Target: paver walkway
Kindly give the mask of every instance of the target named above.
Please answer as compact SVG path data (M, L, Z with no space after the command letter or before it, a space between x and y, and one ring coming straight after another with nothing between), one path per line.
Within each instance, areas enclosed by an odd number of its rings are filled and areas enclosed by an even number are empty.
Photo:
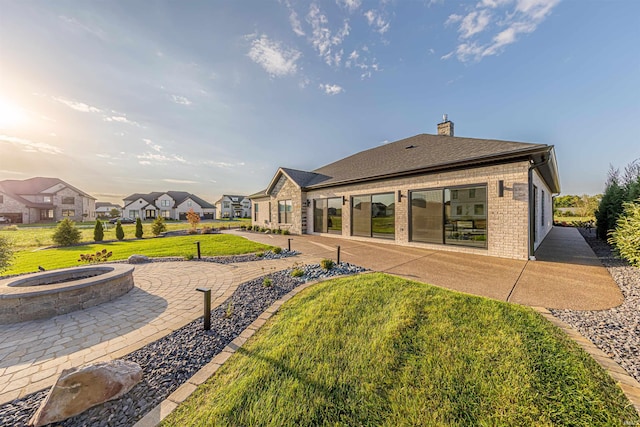
M292 258L278 260L266 260L225 265L206 262L165 262L137 265L134 272L135 287L126 295L104 304L47 319L0 326L0 404L51 386L63 369L88 363L116 359L136 350L160 338L202 316L203 306L203 294L196 291L197 286L212 289L212 308L217 307L234 292L238 285L273 270L280 270L290 267L296 260ZM318 262L310 257L297 257L298 261Z

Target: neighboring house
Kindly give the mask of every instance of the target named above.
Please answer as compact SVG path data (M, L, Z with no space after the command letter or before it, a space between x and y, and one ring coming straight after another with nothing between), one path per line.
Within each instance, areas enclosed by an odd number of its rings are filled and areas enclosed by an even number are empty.
M247 196L231 195L223 195L215 204L219 219L226 218L251 218L251 201Z
M166 219L182 220L186 220L186 213L191 209L204 219L215 219L215 206L197 196L186 192L178 191L168 191L166 192L154 192L146 194L133 194L124 199L123 216L133 218L150 219L154 219L161 216Z
M438 135L422 134L360 152L310 172L280 167L265 190L249 196L253 203L253 224L273 228L289 229L293 233L332 235L358 240L389 241L402 245L520 259L528 259L553 226L552 196L560 191L554 147L550 145L458 137L454 137L453 124L446 119L438 125Z
M106 202L95 202L96 212L96 216L99 218L111 218L111 211L115 209L118 213L117 216L122 216L122 207L118 205L112 203Z
M9 218L12 223L23 223L52 222L66 218L77 222L95 220L95 198L58 178L36 177L24 180L8 180L0 181L0 215Z

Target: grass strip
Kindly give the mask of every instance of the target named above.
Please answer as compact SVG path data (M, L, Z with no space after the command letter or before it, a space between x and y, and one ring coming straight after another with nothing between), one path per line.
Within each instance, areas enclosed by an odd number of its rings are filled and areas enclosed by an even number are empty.
M378 273L326 281L306 290L289 302L211 378L163 422L162 426L253 426L452 425L541 425L608 426L636 424L640 419L631 404L604 370L562 332L529 308L458 293Z

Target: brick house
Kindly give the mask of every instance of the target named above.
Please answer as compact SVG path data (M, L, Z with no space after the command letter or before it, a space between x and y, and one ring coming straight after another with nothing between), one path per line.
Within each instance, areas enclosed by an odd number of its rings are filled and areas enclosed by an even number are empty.
M79 222L95 219L95 198L58 178L35 177L24 180L6 180L0 181L0 216L6 217L13 223L23 223L27 224L41 222L52 222L66 218Z
M444 122L438 124L438 135L421 134L360 152L310 172L279 167L266 189L250 196L253 203L253 224L273 228L289 229L293 233L316 234L369 241L386 241L401 245L527 260L553 226L552 196L560 191L554 147L550 145L459 137L455 137L453 123L445 118Z
M186 220L186 213L192 208L202 219L215 219L215 206L195 195L187 192L179 191L168 191L166 192L155 192L144 194L136 193L129 196L124 199L123 216L131 218L154 219L160 216L166 219L182 220Z
M96 212L96 216L99 218L110 218L111 213L114 209L118 212L117 216L122 216L122 207L116 204L108 202L95 202Z
M233 195L223 195L215 204L219 219L226 218L251 218L251 201L247 196Z

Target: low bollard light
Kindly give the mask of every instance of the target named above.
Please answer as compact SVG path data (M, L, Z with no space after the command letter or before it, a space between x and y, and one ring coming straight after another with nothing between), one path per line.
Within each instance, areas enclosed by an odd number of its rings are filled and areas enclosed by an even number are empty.
M335 264L340 264L340 247L338 244L337 249L337 263Z
M291 251L291 242L293 239L291 238L286 239L288 240L288 251Z
M197 258L200 259L201 259L201 252L200 245L200 241L196 241L198 242L195 242L197 246Z
M196 288L197 291L203 292L204 296L204 312L203 316L204 324L204 330L211 330L211 289L203 288Z

